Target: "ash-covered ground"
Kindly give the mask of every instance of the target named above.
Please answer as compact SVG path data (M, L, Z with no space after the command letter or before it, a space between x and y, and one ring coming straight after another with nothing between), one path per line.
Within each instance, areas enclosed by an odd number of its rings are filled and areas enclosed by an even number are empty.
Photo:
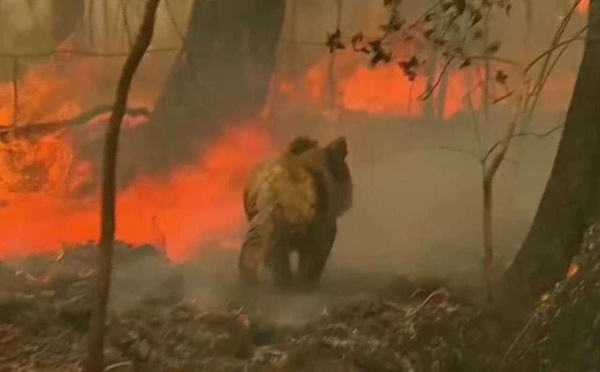
M599 346L600 228L594 227L589 231L581 254L576 259L579 270L557 285L554 291L544 296L526 324L520 329L506 329L494 313L477 304L476 288L470 288L453 278L410 280L404 277L383 274L379 277L331 268L319 289L311 293L278 293L267 284L250 296L238 288L235 267L237 252L221 252L206 256L196 262L174 265L152 247L129 247L121 244L116 251L106 350L107 371L441 371L592 371L600 367ZM0 270L0 371L81 371L91 304L89 285L94 273L97 250L90 246L71 249L60 255L41 255L2 264Z
M363 277L356 273L330 272L317 292L278 294L267 284L249 298L238 290L235 266L236 252L215 254L193 263L175 266L150 247L133 248L122 245L117 248L107 344L107 370L116 371L355 371L448 370L466 365L484 366L487 360L470 349L485 346L482 330L472 326L480 315L477 309L456 299L440 281L431 280L417 285L402 277ZM0 371L79 371L86 344L86 332L91 303L89 285L95 269L96 250L91 247L80 247L58 255L37 256L2 264L0 286Z

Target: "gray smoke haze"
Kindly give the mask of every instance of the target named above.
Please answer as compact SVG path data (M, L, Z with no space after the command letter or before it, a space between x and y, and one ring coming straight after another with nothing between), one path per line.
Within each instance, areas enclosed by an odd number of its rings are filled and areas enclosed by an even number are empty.
M465 272L465 281L478 280L481 249L481 171L476 161L467 155L439 148L443 146L473 150L476 146L469 113L444 123L436 123L398 118L387 119L357 114L344 114L338 123L330 123L321 118L292 111L276 110L274 131L282 142L298 134L315 135L324 141L341 134L348 136L351 167L355 184L355 204L353 209L340 220L339 233L320 291L314 294L281 296L264 289L264 310L278 321L292 323L320 314L324 306L333 302L371 293L374 288L380 288L392 277L403 274L414 277L441 276ZM496 177L494 201L494 241L499 262L508 262L524 237L535 212L553 161L560 131L544 139L520 138ZM299 41L297 64L301 70L312 65L327 52L321 43L335 27L335 1L295 0L289 2L285 28L280 49L280 60L289 60L287 43L291 40ZM228 301L237 292L237 253L222 252L202 258L183 269L185 292L208 306ZM535 10L531 24L531 54L545 49L567 7L565 1L554 0ZM346 0L342 17L342 31L352 34L359 30L375 30L382 16L381 1ZM180 46L180 31L185 31L186 17L191 1L173 1L176 23L172 23L163 3L159 16L154 47ZM125 269L134 274L147 290L137 290L137 295L125 294L117 287L113 289L113 305L120 310L130 307L154 289L162 274L151 270L152 264L138 261ZM505 40L501 53L507 57L518 57L522 50L521 42L528 23L524 21L524 9L520 3L514 7L512 18L498 26L497 36ZM29 14L22 6L23 1L0 1L0 19L9 14L16 27L2 37L4 47L10 47L16 34L33 25ZM486 147L500 138L509 119L506 112L492 111ZM562 123L564 115L549 117L540 115L534 118L531 131L542 132ZM563 72L574 74L582 51L577 47L566 53L558 68ZM102 12L97 12L97 34L102 35ZM123 47L106 39L102 46ZM277 73L290 68L280 62ZM140 11L134 7L129 9L132 17ZM165 61L163 75L167 76L169 64ZM119 0L112 0L110 7L118 7ZM296 22L291 21L294 8L297 15ZM581 18L571 29L581 25ZM564 92L565 101L571 92ZM130 27L137 25L134 18Z
M480 166L472 156L440 148L445 147L475 151L477 145L470 113L462 114L447 122L430 122L397 118L387 119L358 114L344 114L337 123L294 111L278 110L274 118L277 136L282 143L299 134L311 134L324 141L341 134L348 136L351 167L355 184L355 203L353 209L340 220L338 237L320 291L310 295L278 295L267 289L263 289L262 308L273 320L288 323L297 323L320 314L327 305L353 297L372 294L375 289L382 288L398 274L417 278L448 277L459 285L466 283L476 287L481 277L480 260L482 254L481 231L482 179ZM497 175L494 185L494 242L499 270L509 262L527 232L548 177L560 135L559 131L543 139L523 137L517 140ZM209 305L226 301L236 294L237 258L236 253L223 253L215 257L205 257L192 264L186 275L185 286L188 294ZM332 29L334 9L315 1L305 3L298 13L311 14L317 9L320 16L317 20L300 16L296 28L303 39L318 40ZM537 41L536 49L542 49L549 38L547 30L556 28L561 10L558 3L541 10L547 17L536 14L531 39ZM345 27L353 32L370 25L365 23L364 14L378 15L377 7L366 6L365 2L350 1L345 4ZM505 108L491 111L489 128L485 139L484 150L500 139L512 114ZM564 115L546 116L542 107L528 130L540 133L563 123ZM573 73L581 51L574 48L560 65L563 71ZM322 46L301 48L305 63L311 64L323 54ZM519 28L515 28L514 43L506 46L509 54L520 51ZM290 32L287 26L283 38L289 40ZM571 92L565 92L565 100Z

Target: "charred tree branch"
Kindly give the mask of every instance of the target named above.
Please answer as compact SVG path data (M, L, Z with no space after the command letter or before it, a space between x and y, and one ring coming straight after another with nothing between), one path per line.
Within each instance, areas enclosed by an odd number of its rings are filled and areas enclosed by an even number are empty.
M524 132L516 133L512 135L511 139L522 137L530 136L540 138L544 138L564 127L560 125L553 128L546 132L541 133L529 132ZM502 144L505 139L499 141L492 145L482 160L486 161L496 148Z
M86 124L100 116L110 113L112 109L112 105L100 105L69 120L32 123L24 123L17 126L4 129L0 129L0 142L8 143L12 139L22 137L32 138L33 137L40 137L46 135L50 135L65 129ZM137 108L127 108L124 113L130 117L149 117L151 113L149 109L142 107Z
M425 100L429 98L440 84L448 68L451 64L454 58L450 57L446 62L443 67L439 75L433 85L432 85L426 89L419 98L421 100Z

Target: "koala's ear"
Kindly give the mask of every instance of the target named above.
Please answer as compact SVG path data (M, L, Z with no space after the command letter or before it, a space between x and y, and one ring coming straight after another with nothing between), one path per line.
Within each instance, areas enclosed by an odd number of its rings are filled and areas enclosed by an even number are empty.
M336 159L345 160L348 153L348 147L347 142L345 136L340 136L332 141L326 146L331 155L333 155Z
M288 144L287 149L288 152L297 155L301 154L310 149L318 147L318 141L312 137L306 136L297 136Z

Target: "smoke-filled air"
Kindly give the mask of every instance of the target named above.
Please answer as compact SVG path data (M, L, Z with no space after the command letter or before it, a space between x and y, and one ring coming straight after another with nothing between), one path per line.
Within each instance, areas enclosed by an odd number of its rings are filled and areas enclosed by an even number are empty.
M3 0L0 9L0 371L416 371L590 371L600 369L597 340L600 267L598 224L600 123L600 43L600 0L267 0Z

